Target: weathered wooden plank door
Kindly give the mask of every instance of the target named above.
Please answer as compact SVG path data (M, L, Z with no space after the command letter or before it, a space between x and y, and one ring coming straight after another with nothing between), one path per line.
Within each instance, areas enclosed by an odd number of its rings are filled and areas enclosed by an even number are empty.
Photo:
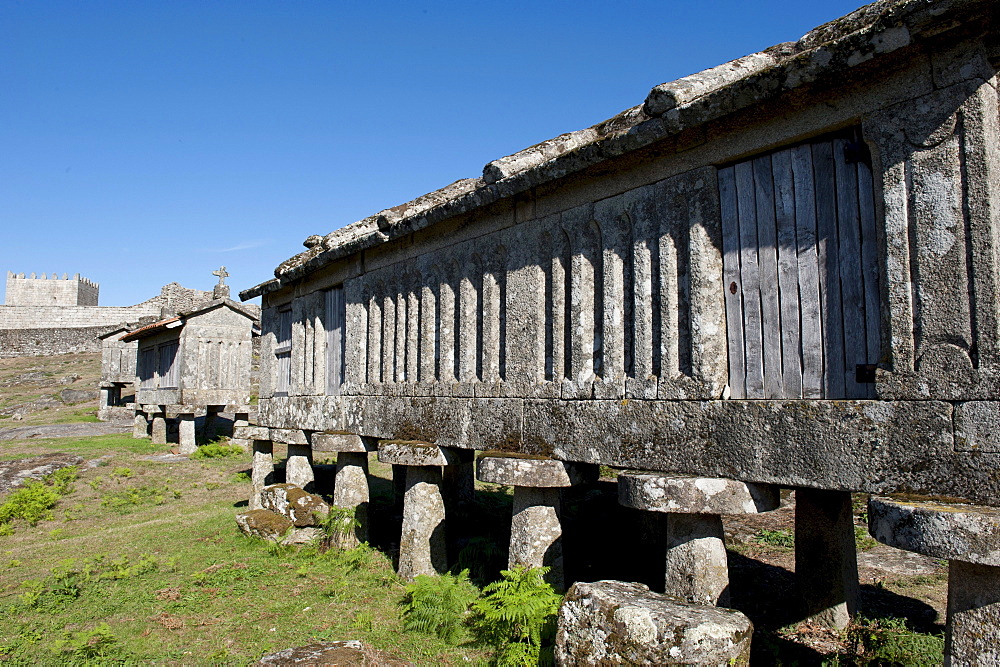
M866 398L875 396L868 368L880 360L880 319L874 196L868 153L857 129L752 158L720 169L718 176L722 216L724 275L731 397L751 399L805 398L810 399Z
M327 336L326 357L326 395L338 395L345 378L345 343L344 332L346 316L346 307L343 286L339 286L326 291L325 314L325 328Z

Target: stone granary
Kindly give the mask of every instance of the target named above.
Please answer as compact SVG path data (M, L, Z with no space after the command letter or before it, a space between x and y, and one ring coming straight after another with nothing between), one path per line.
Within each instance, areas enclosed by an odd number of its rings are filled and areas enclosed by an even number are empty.
M308 464L311 450L343 452L343 468L362 468L367 450L407 471L404 522L421 520L433 526L405 524L401 549L423 554L418 565L401 553L408 575L441 567L435 543L446 516L440 486L468 485L473 450L499 450L520 457L508 470L481 457L480 472L518 477L514 487L555 489L588 478L568 468L599 464L642 471L619 480L623 503L670 516L668 568L700 582L683 594L695 600L724 601L728 578L716 516L773 508L776 487L796 489L796 572L803 592L802 616L841 627L856 608L857 580L850 492L951 496L982 504L1000 504L1000 134L995 66L1000 65L996 3L983 0L883 0L780 45L652 89L643 103L592 127L557 137L486 165L481 178L467 179L306 242L307 250L279 265L274 278L240 294L263 299L260 407L255 444L255 479L264 479L273 441L289 443L290 462ZM558 493L535 493L519 508L548 518L513 523L558 545ZM999 569L990 568L990 591L1000 591ZM982 603L997 612L1000 593Z
M104 421L118 421L132 417L134 413L134 404L127 397L128 390L134 392L134 384L136 373L136 361L138 345L136 341L123 342L120 337L139 326L125 324L97 337L102 342L102 372L99 387L100 392L99 401L98 418Z
M192 453L196 447L195 417L204 417L203 426L207 439L218 433L220 413L234 413L234 426L246 426L253 408L249 405L251 389L250 379L252 350L251 331L257 319L255 309L222 297L199 307L139 328L121 337L122 343L137 342L135 430L135 437L152 436L154 442L166 443L168 420L177 420L180 453Z

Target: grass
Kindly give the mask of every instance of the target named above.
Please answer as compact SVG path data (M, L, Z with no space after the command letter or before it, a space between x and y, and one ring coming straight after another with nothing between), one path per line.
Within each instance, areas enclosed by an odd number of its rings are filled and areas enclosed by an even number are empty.
M100 377L101 353L83 353L38 357L25 357L0 359L0 414L4 409L49 395L59 402L59 392L64 389L94 389ZM96 421L97 398L83 403L51 407L18 420L0 417L0 426L27 426L45 424L91 422ZM39 374L39 378L8 386L2 386L16 381L29 373Z
M266 653L319 640L358 639L418 664L486 661L488 649L451 645L435 636L403 631L400 603L405 591L386 555L365 546L349 551L284 548L244 537L235 528L236 506L249 495L248 456L165 463L143 458L166 448L120 435L81 439L3 444L3 456L59 450L78 453L88 458L103 457L104 466L81 466L79 481L55 505L51 519L41 518L34 528L22 522L12 536L0 537L0 658L23 664L63 664L69 662L150 662L247 664Z

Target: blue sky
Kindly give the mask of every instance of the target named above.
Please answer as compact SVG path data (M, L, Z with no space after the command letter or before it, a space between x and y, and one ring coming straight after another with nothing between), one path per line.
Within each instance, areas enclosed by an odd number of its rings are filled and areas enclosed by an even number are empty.
M0 0L0 272L79 272L101 284L101 305L128 305L152 297L168 281L210 290L213 269L226 264L234 292L270 278L276 265L302 249L301 242L463 178L478 176L487 162L556 135L588 126L642 102L650 87L802 35L810 29L859 6L841 0L657 2L383 2L284 0L134 2Z

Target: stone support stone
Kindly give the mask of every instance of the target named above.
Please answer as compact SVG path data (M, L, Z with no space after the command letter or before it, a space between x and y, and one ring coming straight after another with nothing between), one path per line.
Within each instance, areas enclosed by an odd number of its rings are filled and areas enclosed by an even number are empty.
M1000 508L959 503L945 503L934 501L906 501L872 496L869 502L869 532L878 540L893 547L949 560L948 596L945 656L945 665L980 667L1000 664Z
M411 466L407 468L402 531L400 543L398 574L405 581L412 581L417 575L424 574L431 575L444 573L447 569L447 550L445 530L445 506L441 491L442 474L439 466Z
M808 489L797 489L795 493L795 567L803 614L813 622L830 628L844 629L857 611L859 588L855 537L851 496L849 492Z
M393 465L395 486L398 467L405 467L405 489L403 501L403 521L399 556L398 573L403 580L410 581L419 574L440 574L447 570L446 508L445 495L442 491L443 475L441 466L460 465L468 462L467 456L452 448L439 447L430 443L411 441L383 441L378 444L378 457L381 462Z
M653 593L643 584L614 581L599 581L592 583L577 582L569 589L559 610L555 648L555 663L561 666L592 665L719 665L746 666L749 662L753 626L749 619L738 611L682 602L662 594Z
M180 454L187 455L194 453L197 449L196 439L195 418L195 414L179 414L178 434L179 448Z
M102 410L116 404L113 393L114 391L114 387L99 387L99 410Z
M712 514L668 514L666 524L667 535L665 573L665 590L671 594L691 602L729 606L730 600L728 565L721 516Z
M134 416L133 425L133 438L145 438L150 437L149 423L146 414L140 411L136 411Z
M315 480L314 472L312 466L312 451L310 445L300 445L288 444L287 448L286 471L286 482L308 491L312 490Z
M779 489L774 486L717 478L686 477L662 473L629 473L621 473L618 478L619 502L625 506L643 510L667 513L667 545L665 563L665 593L691 602L727 606L730 598L728 568L721 514L751 514L776 509L780 503Z
M205 441L213 441L217 436L218 412L212 408L218 406L209 406L206 412L202 427L203 437Z
M467 516L475 496L475 450L458 450L458 463L443 467L443 492L450 517Z
M597 471L595 466L531 457L493 455L480 458L478 476L481 481L514 486L514 493L508 566L550 567L545 579L560 591L565 588L564 560L562 547L561 502L561 488L595 480Z
M167 427L165 415L162 413L155 413L152 419L151 434L152 444L167 444Z
M342 548L350 548L368 540L368 511L370 496L368 473L368 453L339 452L337 456L337 468L334 488L333 503L337 507L354 509L353 515L358 525L349 532L338 536L337 541Z
M249 501L249 510L262 509L260 495L264 487L273 484L274 475L273 454L273 443L269 440L253 440L253 458L251 479L252 483L252 491Z

